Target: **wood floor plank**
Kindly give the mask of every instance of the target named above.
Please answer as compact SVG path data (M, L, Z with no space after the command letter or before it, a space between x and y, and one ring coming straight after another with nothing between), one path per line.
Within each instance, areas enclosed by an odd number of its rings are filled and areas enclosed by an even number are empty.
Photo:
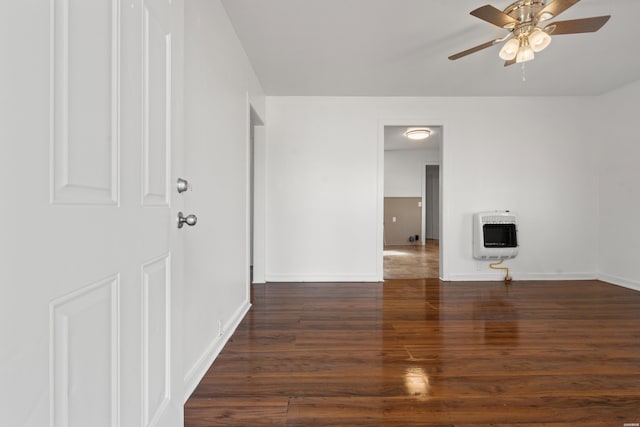
M257 285L254 290L254 305L185 405L186 427L231 426L528 426L621 426L640 422L640 293L597 281L515 282L511 285L491 282L480 283L398 279L380 283L314 283Z
M408 426L417 425L429 427L442 426L451 426L449 413L444 402L438 399L419 399L367 397L350 397L344 398L318 397L292 398L288 415L288 426L341 426L364 425L379 426L383 425Z
M185 408L185 425L193 427L267 425L286 425L289 400L285 398L277 399L266 399L246 398L242 400L219 397L215 398L204 398L190 399Z

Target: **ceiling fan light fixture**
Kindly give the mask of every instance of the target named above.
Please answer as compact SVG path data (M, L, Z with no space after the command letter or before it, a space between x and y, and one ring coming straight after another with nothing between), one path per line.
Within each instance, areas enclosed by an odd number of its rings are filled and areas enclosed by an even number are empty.
M516 0L503 11L489 4L473 9L470 14L497 27L510 30L506 36L494 39L450 56L448 60L456 60L479 51L489 48L499 43L504 43L499 53L499 57L505 61L504 67L517 63L521 63L535 59L535 53L544 50L551 42L552 37L556 35L588 33L596 32L609 21L612 15L596 16L587 18L558 21L546 24L547 20L554 19L581 0ZM509 41L513 38L517 41Z
M534 51L529 44L527 37L522 37L520 41L520 47L517 53L516 58L516 63L520 63L529 61L534 59L535 56Z
M430 136L431 132L431 130L427 128L409 128L404 134L405 136L411 140L422 140L426 139Z
M512 39L505 43L499 53L500 58L506 61L510 61L516 58L517 53L520 45L519 41L516 39Z
M537 28L529 34L528 38L528 42L535 53L539 52L545 49L551 42L551 36L546 32L542 30Z

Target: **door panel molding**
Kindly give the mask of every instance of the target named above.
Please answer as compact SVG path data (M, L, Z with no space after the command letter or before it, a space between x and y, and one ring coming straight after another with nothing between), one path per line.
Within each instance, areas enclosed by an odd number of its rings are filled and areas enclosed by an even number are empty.
M143 15L143 154L142 177L143 187L142 191L143 197L142 203L146 206L169 206L170 192L170 167L171 137L172 133L171 124L172 113L171 108L172 78L171 68L172 58L172 34L165 30L167 24L162 22L162 17L153 12L148 1L144 2Z
M50 425L54 427L82 427L90 425L97 427L116 427L120 425L119 416L120 377L119 372L120 314L119 295L120 275L115 275L85 286L69 294L51 301L49 305L50 319Z
M51 47L50 70L50 129L51 173L50 198L52 204L109 205L119 205L119 170L120 62L120 15L119 0L109 0L71 3L67 0L52 0L50 33Z
M171 366L171 254L165 254L142 265L142 344L143 402L143 426L153 425L163 412L170 401L170 379L169 374Z

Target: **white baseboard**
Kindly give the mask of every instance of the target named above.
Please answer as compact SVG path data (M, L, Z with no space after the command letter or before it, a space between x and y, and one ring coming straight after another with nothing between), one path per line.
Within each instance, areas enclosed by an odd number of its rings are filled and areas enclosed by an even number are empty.
M561 280L594 280L598 279L598 275L595 273L524 273L521 272L512 274L513 281L530 281L537 280L542 281ZM504 278L504 273L466 273L464 274L451 274L449 277L449 281L502 281Z
M250 301L245 301L235 312L229 320L224 324L222 334L214 339L214 340L187 373L184 378L184 391L185 389L184 404L186 402L202 379L208 370L249 310L251 306Z
M377 275L323 275L319 274L303 275L277 274L270 274L265 276L266 282L379 282Z
M599 280L616 285L630 289L640 291L640 282L610 275L604 274L598 277Z

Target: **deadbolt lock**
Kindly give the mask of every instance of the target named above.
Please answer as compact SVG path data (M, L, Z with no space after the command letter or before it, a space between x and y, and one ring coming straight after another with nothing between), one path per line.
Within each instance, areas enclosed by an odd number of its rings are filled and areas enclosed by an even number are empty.
M182 193L188 190L191 190L191 185L188 181L181 178L178 178L177 183L177 189L178 193Z

